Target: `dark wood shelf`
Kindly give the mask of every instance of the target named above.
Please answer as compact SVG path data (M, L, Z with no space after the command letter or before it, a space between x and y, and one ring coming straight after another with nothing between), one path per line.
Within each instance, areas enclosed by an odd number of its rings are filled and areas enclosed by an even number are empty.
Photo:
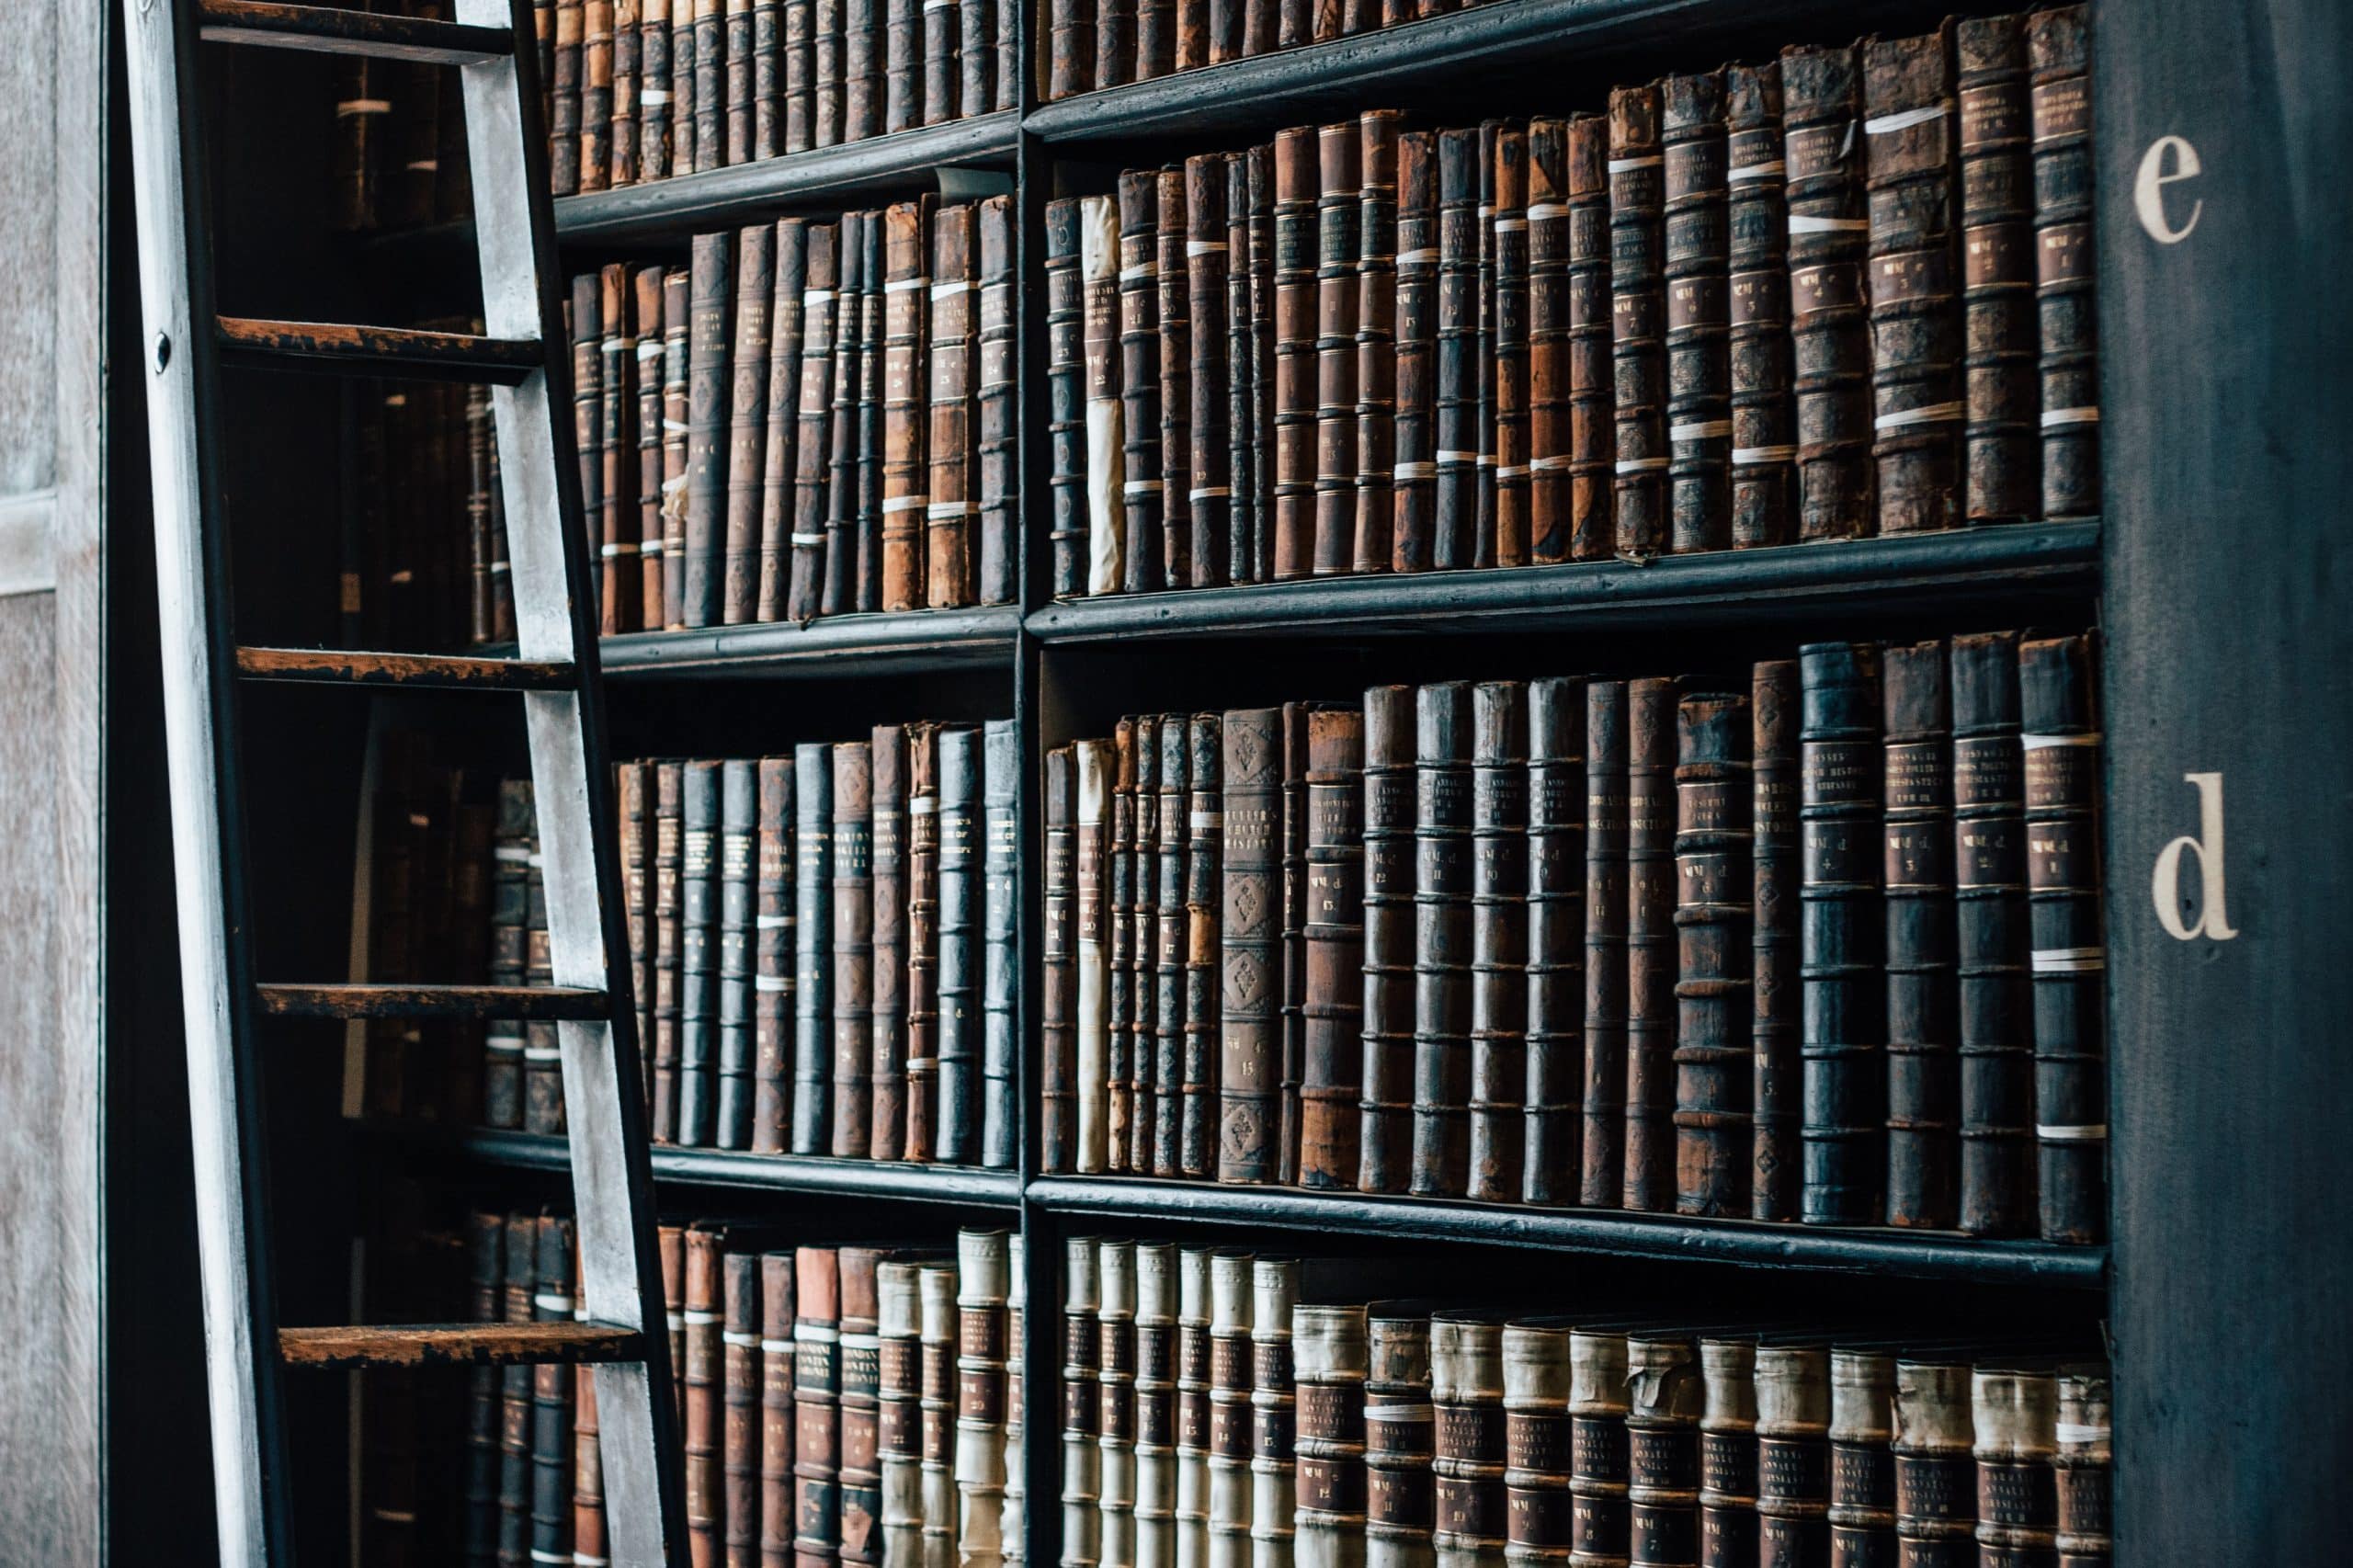
M2016 611L2024 600L2096 595L2098 584L2099 523L2081 521L1998 527L1916 536L1661 558L1644 565L1615 561L1521 568L1336 577L1138 596L1105 596L1054 603L1029 615L1029 629L1045 644L1078 644L1142 639L1290 636L1336 639L1555 631L1565 623L1677 629L1710 623L1763 623L1836 611L1871 615L1925 606L1953 609L1980 604Z
M599 655L605 673L622 678L646 675L714 676L779 674L922 674L965 669L1009 661L1021 618L1017 606L995 606L960 609L826 617L806 623L771 622L681 631L631 633L599 639ZM855 661L828 668L828 660Z
M1590 1254L1997 1284L2098 1289L2105 1283L2108 1249L2021 1241L1979 1241L1957 1234L1870 1229L1817 1230L1790 1225L1592 1210L1562 1210L1136 1179L1056 1176L1032 1180L1026 1190L1032 1206L1051 1212L1144 1223L1176 1222L1284 1229L1327 1235L1484 1244Z
M850 1198L893 1199L961 1207L1013 1210L1018 1207L1020 1185L1016 1173L966 1167L766 1154L657 1145L651 1150L652 1172L658 1181L701 1187L796 1192ZM569 1170L569 1145L563 1136L506 1131L396 1127L383 1130L394 1140L481 1165L558 1172Z

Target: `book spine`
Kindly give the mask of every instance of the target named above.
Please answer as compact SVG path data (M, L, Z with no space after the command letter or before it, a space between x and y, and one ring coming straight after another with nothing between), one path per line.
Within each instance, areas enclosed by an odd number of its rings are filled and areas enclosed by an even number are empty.
M937 124L956 118L961 28L958 0L925 0L922 28L924 46L922 124Z
M1730 475L1732 449L1729 289L1728 151L1724 72L1669 76L1663 87L1664 214L1669 469L1670 548L1677 552L1727 549L1733 540Z
M825 1568L838 1560L841 1540L841 1394L843 1390L839 1262L833 1248L803 1246L795 1250L794 1416L795 1568Z
M1363 699L1364 760L1364 921L1361 1150L1357 1186L1365 1192L1404 1192L1407 1184L1415 1062L1415 790L1417 778L1412 740L1414 688L1401 686L1370 688Z
M1049 0L1044 21L1050 52L1043 85L1043 97L1050 101L1090 89L1095 85L1096 70L1097 18L1093 0Z
M759 1568L790 1568L798 1514L794 1470L796 1436L794 1389L796 1365L794 1254L784 1250L761 1256L761 1416Z
M783 151L783 0L751 0L753 51L752 88L753 160L764 160L777 156Z
M1480 243L1477 205L1479 132L1463 129L1438 133L1438 256L1436 312L1435 466L1432 566L1447 570L1472 565L1476 550L1478 330L1479 308L1477 266Z
M1570 465L1572 425L1569 268L1572 231L1568 177L1569 125L1563 119L1531 119L1527 135L1528 179L1529 510L1531 560L1544 564L1571 559Z
M1885 1110L1881 877L1880 690L1878 650L1870 644L1822 643L1802 648L1801 815L1802 838L1801 928L1803 1174L1800 1216L1807 1223L1869 1223L1880 1217Z
M867 235L874 214L844 213L839 229L838 287L835 350L830 360L831 384L827 392L828 414L824 448L823 579L817 611L828 615L856 610L858 571L857 439L864 349Z
M910 960L911 919L910 746L907 728L882 724L872 729L869 751L871 786L870 868L871 997L870 1017L870 1123L867 1154L877 1161L908 1158L908 1137L917 1089L908 1055L911 1039Z
M560 1133L566 1130L558 1030L552 1023L530 1022L524 1028L523 1126L526 1132ZM535 986L553 984L546 891L540 858L540 843L535 834L531 843L532 862L527 883L527 910L525 983Z
M1184 165L1174 164L1154 174L1155 240L1154 282L1158 325L1156 379L1159 391L1159 450L1161 455L1162 505L1159 540L1145 540L1143 548L1157 551L1161 586L1177 589L1192 583L1192 363L1194 355L1188 267L1190 222Z
M922 1433L922 1357L919 1265L908 1261L886 1260L878 1266L878 1458L881 1562L887 1564L920 1564L923 1559Z
M857 565L853 608L864 613L881 609L883 569L882 520L882 419L886 363L885 303L891 298L886 278L886 213L871 212L865 214L864 291L861 300L861 349L855 401L856 509Z
M1126 1100L1127 1161L1114 1161L1114 1168L1150 1175L1156 1159L1154 1090L1156 1082L1157 955L1160 947L1158 873L1160 719L1148 715L1133 719L1131 741L1133 751L1131 873L1129 884L1128 1004L1131 1030L1121 1080L1114 1091Z
M461 1495L464 1506L462 1542L463 1561L472 1567L494 1563L499 1541L500 1505L501 1430L504 1415L503 1370L483 1366L472 1369ZM466 1229L466 1248L469 1263L469 1321L486 1324L502 1321L505 1297L505 1220L494 1212L470 1213Z
M1366 1450L1367 1310L1362 1306L1302 1305L1293 1307L1291 1320L1296 1383L1294 1559L1299 1568L1363 1568L1367 1508Z
M1580 1131L1585 1051L1584 971L1586 781L1585 760L1587 683L1581 677L1550 677L1530 683L1529 692L1526 1061L1521 1199L1533 1204L1574 1203L1580 1181Z
M1027 1561L1027 1466L1024 1353L1027 1293L1024 1238L1017 1233L1009 1237L1005 1372L1005 1418L1004 1426L1005 1483L1001 1522L1003 1562L1017 1567Z
M1784 1221L1796 1219L1801 1172L1802 1073L1798 1017L1802 997L1796 893L1799 878L1799 669L1795 661L1760 661L1753 667L1751 693L1753 758L1753 1052L1751 1218Z
M1399 295L1400 137L1402 115L1395 110L1368 109L1357 121L1360 184L1356 256L1354 344L1355 382L1352 572L1375 573L1390 571L1395 550L1394 532Z
M1040 942L1040 1169L1050 1175L1072 1170L1074 1159L1076 967L1074 943L1077 863L1074 753L1067 746L1050 749L1045 757L1041 807L1044 824Z
M1677 1213L1745 1218L1751 1210L1753 1031L1752 718L1746 695L1693 695L1678 704L1675 854L1677 875L1675 1078L1676 1207Z
M1120 228L1124 200L1109 197L1086 197L1079 201L1079 259L1083 292L1086 451L1087 544L1086 590L1092 595L1122 591L1127 580L1128 517L1126 501L1124 406L1121 390L1124 330L1120 279L1123 248Z
M697 172L718 168L729 162L727 138L732 84L728 43L730 5L741 0L695 0L694 35L695 42L694 112Z
M2027 858L2017 632L2000 631L1953 638L1950 657L1960 1069L1960 1226L1973 1235L2019 1234L2031 1227L2036 1187L2029 1142L2034 1119L2033 1024L2029 999Z
M1612 251L1608 119L1603 115L1575 115L1568 121L1565 162L1567 220L1569 472L1568 560L1609 559L1616 548L1614 512L1616 436Z
M924 1263L917 1270L920 1349L919 1424L920 1553L915 1561L926 1568L954 1568L959 1508L954 1472L960 1322L957 1303L959 1269L954 1262Z
M1791 515L1797 454L1790 355L1786 168L1783 149L1781 75L1778 60L1760 64L1726 66L1729 384L1732 429L1732 543L1734 549L1785 544L1795 536Z
M669 56L670 174L681 176L695 172L698 134L696 59L699 40L695 32L694 0L670 0L672 14Z
M1221 1040L1216 1178L1225 1182L1262 1184L1276 1180L1279 1048L1276 1016L1281 972L1276 920L1280 767L1280 710L1230 710L1222 719Z
M1131 1242L1106 1240L1098 1247L1099 1295L1096 1324L1097 1338L1097 1472L1099 1480L1100 1562L1107 1568L1130 1568L1137 1562L1135 1443L1136 1427L1135 1246Z
M665 269L657 266L638 269L633 277L637 405L635 410L637 521L633 530L636 540L639 605L626 612L640 630L661 630L665 623L665 475L664 299ZM487 435L488 410L485 398L484 415ZM487 454L494 461L494 449Z
M881 609L896 612L922 608L926 602L926 540L929 496L926 444L928 383L925 349L930 262L923 203L903 201L883 212L884 242L881 488L880 524Z
M1969 1366L1938 1362L1898 1360L1895 1371L1893 1440L1895 1534L1898 1562L1925 1564L1968 1562L1977 1557L1973 1540L1976 1511Z
M582 0L554 0L551 71L549 76L546 124L550 140L550 194L569 196L580 189L582 45L585 28L585 9Z
M572 347L574 416L576 463L580 483L582 517L593 540L604 539L603 471L604 465L602 356L601 272L590 272L574 276L566 312ZM619 630L616 608L600 547L590 571L599 607L599 634Z
M1623 1197L1628 1035L1628 877L1629 811L1626 682L1597 680L1587 685L1586 722L1587 790L1585 903L1585 1059L1580 1202L1586 1207L1619 1208Z
M671 0L640 0L639 82L636 101L638 123L638 180L646 182L668 177L672 172L671 90L672 56Z
M1210 1257L1211 1320L1206 1562L1209 1568L1241 1568L1251 1562L1250 1531L1254 1499L1252 1395L1253 1259L1248 1254L1220 1251Z
M1865 213L1859 73L1856 51L1848 46L1785 48L1779 59L1784 89L1784 179L1789 215L1789 260L1800 494L1798 539L1807 541L1866 537L1874 530L1868 460L1868 392L1871 360L1864 273L1869 225Z
M1097 1436L1099 1415L1097 1311L1099 1300L1099 1244L1093 1236L1066 1239L1063 1278L1062 1397L1063 1401L1062 1528L1060 1534L1062 1568L1091 1568L1101 1561L1102 1524Z
M1010 1255L1009 1236L1006 1232L964 1230L958 1233L958 1306L957 1406L954 1474L960 1506L959 1562L962 1568L995 1568L1003 1554L1002 1511L1006 1472L1006 1300Z
M2034 223L2040 352L2042 512L2052 519L2096 516L2100 498L2097 266L2093 239L2093 161L2087 7L2075 5L2030 13L2027 18L2035 193Z
M1528 761L1528 690L1521 682L1492 682L1474 687L1472 792L1472 930L1468 1196L1478 1201L1513 1202L1523 1189L1528 1006L1529 816Z
M2058 1525L2054 1459L2057 1448L2058 1384L2052 1369L2013 1369L1980 1366L1972 1372L1971 1399L1977 1521L1974 1534L1979 1562L1998 1565L2055 1562Z
M1234 56L1245 6L1222 0L1177 0L1173 8L1175 12L1174 69L1181 72Z
M1938 639L1883 650L1885 730L1883 778L1888 1102L1887 1223L1899 1226L1951 1229L1957 1220L1959 1094L1950 698L1947 642Z
M811 145L820 147L835 145L845 142L845 103L846 0L814 0L812 17L812 64L810 77Z
M1237 573L1237 581L1274 581L1278 534L1275 523L1275 487L1279 475L1275 459L1271 408L1279 400L1276 307L1278 274L1285 268L1275 229L1276 146L1263 142L1242 155L1248 198L1249 246L1253 261L1249 292L1252 367L1250 394L1254 410L1250 426L1250 469L1255 484L1252 563L1246 579Z
M684 1417L684 1369L686 1354L686 1227L682 1225L657 1225L657 1258L661 1276L671 1359L675 1373L671 1388L675 1414L683 1426Z
M1354 1189L1359 1164L1358 1104L1362 1090L1362 997L1364 942L1364 714L1358 710L1317 707L1308 714L1305 969L1298 1174L1299 1185L1324 1191Z
M1222 722L1217 714L1196 714L1188 726L1188 812L1186 885L1187 935L1180 1069L1179 1167L1185 1176L1209 1177L1218 1171L1216 1139L1220 1119L1216 1110L1221 1057L1217 1022L1222 998L1222 911L1223 907Z
M1493 381L1495 563L1503 567L1528 564L1532 544L1530 508L1530 290L1531 240L1528 212L1529 181L1528 132L1518 126L1498 127L1489 165L1494 195L1490 241L1494 255L1490 375Z
M958 97L949 110L950 117L971 117L988 113L998 107L995 97L998 64L994 53L999 24L993 0L959 0L961 79Z
M1182 1136L1189 919L1188 909L1190 753L1187 721L1184 715L1163 715L1156 721L1158 799L1155 818L1157 864L1154 886L1156 912L1154 951L1153 1174L1166 1178L1183 1172Z
M1089 455L1092 439L1088 411L1085 318L1079 264L1080 203L1074 198L1048 202L1045 214L1046 347L1049 410L1051 591L1055 597L1070 597L1086 590L1088 582Z
M924 123L924 85L922 71L924 46L924 13L919 0L885 0L883 131L894 133Z
M1119 303L1120 382L1123 409L1122 494L1127 532L1120 588L1131 593L1155 591L1166 585L1161 544L1165 487L1162 469L1162 369L1158 278L1158 176L1151 170L1120 175L1119 188Z
M2056 1447L2053 1458L2057 1522L2056 1545L2060 1568L2106 1568L2112 1550L2109 1489L2112 1465L2110 1373L2104 1361L2064 1365L2058 1373Z
M1362 172L1359 130L1353 120L1318 127L1314 334L1314 460L1311 568L1317 576L1347 573L1353 567L1356 502L1358 370Z
M808 285L809 226L804 219L779 220L774 233L774 284L771 298L765 444L763 455L754 619L766 622L784 618L790 587L795 449L804 335L804 305Z
M983 835L982 1011L978 1123L979 1164L990 1169L1011 1169L1016 1165L1018 1125L1016 1096L1019 1051L1016 998L1019 986L1019 801L1021 762L1017 733L1011 721L989 721L983 728L982 832Z
M1176 1493L1173 1561L1177 1568L1206 1568L1208 1554L1209 1443L1211 1369L1210 1252L1188 1247L1178 1256L1176 1356Z
M1439 1312L1430 1322L1431 1400L1435 1408L1434 1480L1435 1504L1433 1540L1437 1562L1447 1568L1495 1568L1504 1562L1507 1526L1505 1393L1501 1324L1472 1312Z
M1246 256L1233 255L1228 203L1229 158L1211 153L1188 158L1184 165L1186 233L1185 256L1190 351L1187 515L1190 525L1188 586L1222 586L1229 583L1235 491L1233 466L1233 342L1229 311L1233 267L1246 265Z
M1292 1568L1295 1546L1297 1416L1292 1326L1299 1291L1300 1263L1294 1259L1260 1257L1252 1264L1250 1434L1251 1443L1250 1561L1253 1568Z
M1107 1067L1109 973L1106 896L1108 890L1108 830L1115 760L1108 742L1086 740L1077 744L1076 931L1077 1016L1074 1090L1076 1097L1075 1169L1082 1174L1100 1174L1108 1168L1108 1099Z
M654 764L655 829L654 868L652 898L654 977L652 991L650 1136L657 1142L676 1142L678 1131L678 1063L682 943L681 876L683 767L679 763ZM499 1108L499 1085L494 1076L485 1085L493 1125L520 1125L495 1119ZM518 884L518 896L527 896L527 890ZM514 983L523 980L518 969Z
M1439 274L1438 140L1432 132L1411 132L1399 137L1397 157L1398 195L1394 293L1396 397L1390 566L1400 573L1426 570L1433 564L1437 472L1435 464L1436 313Z
M1480 124L1476 147L1475 269L1474 406L1475 489L1471 563L1477 568L1499 565L1496 507L1496 233L1492 224L1496 209L1497 152L1505 128L1499 120L1488 119Z
M1461 1196L1468 1188L1469 1103L1471 1096L1472 826L1470 688L1464 682L1420 687L1415 694L1415 749L1413 1134L1409 1188L1416 1196Z
M1661 1211L1670 1209L1674 1194L1675 1021L1677 869L1673 857L1675 824L1676 681L1648 677L1627 682L1628 762L1627 766L1625 1117L1621 1202L1629 1210Z
M1435 1449L1435 1414L1431 1400L1430 1328L1427 1318L1410 1308L1393 1311L1377 1304L1368 1309L1368 1366L1365 1394L1367 1514L1365 1530L1365 1568L1434 1568L1435 1479L1431 1468Z
M1704 1392L1699 1425L1699 1568L1756 1568L1758 1559L1756 1409L1754 1381L1755 1342L1744 1339L1703 1339L1699 1346Z
M568 1562L572 1554L574 1385L576 1379L572 1366L541 1364L529 1369L531 1414L529 1505L529 1552L531 1561ZM531 1317L537 1322L573 1321L575 1310L573 1290L574 1225L567 1218L541 1217L538 1221Z
M2017 521L2039 511L2038 388L2032 139L2022 17L2013 15L1961 20L1955 28L1961 233L1965 427L1963 513L1971 523Z
M871 841L872 775L870 743L842 743L833 746L832 887L831 953L833 969L831 1153L835 1157L866 1157L870 1141L872 1100L871 1028L874 964Z
M1224 156L1227 260L1226 368L1230 505L1226 580L1237 585L1260 580L1256 561L1269 525L1261 504L1266 477L1258 459L1262 427L1256 302L1262 288L1261 273L1271 263L1258 238L1252 174L1264 161L1256 150Z
M775 1154L786 1152L791 1095L791 1029L794 1008L793 759L785 756L760 759L756 777L757 846L754 922L754 1085L750 1145L754 1153Z
M974 601L986 605L1013 604L1019 598L1018 463L1018 411L1014 262L1016 246L1014 209L1010 197L998 196L981 202L977 210L978 276L974 397L978 429L974 449L978 476L976 540L970 548L976 557Z
M949 726L939 730L939 861L938 985L939 1044L936 1159L951 1164L974 1164L980 1140L979 964L977 947L982 886L978 823L982 787L981 733L972 726Z
M1175 1568L1177 1560L1176 1531L1177 1481L1176 1349L1179 1267L1177 1248L1170 1244L1139 1243L1133 1250L1136 1282L1134 1380L1135 1562L1139 1568Z
M690 336L688 359L688 481L685 491L684 625L699 628L722 624L723 522L729 468L727 449L732 383L730 362L733 235L722 233L694 236L690 273Z
M2102 1239L2106 1214L2107 1094L2104 1005L2106 965L2097 803L2101 763L2090 640L2079 636L2024 642L2019 648L2025 812L2035 1051L2035 1111L2041 1235L2045 1241L2088 1244Z
M725 1231L697 1226L688 1230L685 1239L685 1357L681 1370L684 1392L683 1447L687 1523L691 1544L708 1561L721 1561L726 1523L724 1488L724 1367L722 1280Z
M528 1562L531 1535L532 1472L535 1368L511 1365L502 1370L499 1397L497 1510L494 1561ZM526 1212L512 1212L505 1218L503 1232L504 1274L502 1317L507 1324L528 1324L534 1320L534 1280L537 1267L540 1218Z
M802 296L802 335L795 419L790 534L790 568L784 616L802 623L818 614L828 571L827 496L830 397L834 378L835 323L843 314L837 302L838 242L844 231L829 223L809 231L805 286Z
M611 264L600 272L601 362L597 442L601 462L599 490L602 516L600 559L601 624L616 631L638 631L642 597L637 535L640 501L636 448L629 426L635 408L635 390L631 380L637 356L631 315L632 271L626 264Z
M834 766L831 747L824 743L807 743L795 747L795 991L790 1146L796 1155L829 1153L832 1146L831 1050L835 978L830 957L834 927Z
M723 1360L722 1476L724 1561L748 1565L756 1562L761 1537L761 1482L763 1398L761 1259L757 1254L730 1252L723 1260L722 1335Z
M732 390L729 402L721 620L740 625L756 618L759 592L761 510L764 499L771 348L770 302L774 286L775 231L767 224L756 224L738 232L735 272L734 332L732 348Z
M615 766L616 793L620 821L619 840L630 951L630 970L640 1047L649 1072L651 1063L654 952L654 942L651 892L655 869L653 854L654 779L651 765L642 762L621 762ZM488 968L494 971L500 960L494 945L488 954ZM506 981L494 972L485 976L494 983L517 983L520 980ZM494 871L494 880L506 871L502 859ZM494 896L503 898L506 890L494 884Z
M1627 1415L1629 1519L1633 1560L1664 1567L1698 1562L1699 1422L1705 1395L1694 1343L1682 1337L1651 1337L1636 1335L1629 1339L1629 1405Z
M1563 1565L1569 1562L1574 1510L1570 1489L1572 1447L1568 1412L1570 1383L1570 1333L1564 1326L1516 1323L1504 1326L1501 1339L1505 1457L1506 1560L1511 1562Z
M689 1146L712 1146L716 1131L715 1098L721 988L720 963L721 841L722 835L722 764L698 760L685 764L682 774L682 828L680 920L680 1016L678 1072L678 1142Z
M718 1017L713 1142L719 1148L743 1150L750 1147L753 1119L754 1006L753 941L756 847L758 836L757 764L747 759L722 763L719 918L717 933Z
M1318 226L1316 213L1319 174L1315 130L1297 127L1279 132L1272 146L1271 283L1272 468L1269 472L1271 571L1276 581L1306 576L1313 573L1316 416L1315 401Z
M1756 1348L1753 1369L1757 1456L1756 1503L1759 1568L1801 1568L1834 1560L1860 1568L1891 1562L1884 1556L1842 1555L1831 1546L1833 1508L1833 1360L1819 1345L1768 1345ZM1840 1381L1840 1397L1847 1396L1847 1384Z
M939 729L934 724L919 723L907 728L908 831L905 1000L906 1126L901 1150L907 1160L922 1164L937 1157L940 1017L939 993L939 881L940 844Z
M1664 347L1664 189L1660 91L1653 85L1613 89L1609 100L1608 153L1615 443L1614 479L1615 545L1619 554L1643 558L1665 552L1672 543L1667 490L1666 366Z

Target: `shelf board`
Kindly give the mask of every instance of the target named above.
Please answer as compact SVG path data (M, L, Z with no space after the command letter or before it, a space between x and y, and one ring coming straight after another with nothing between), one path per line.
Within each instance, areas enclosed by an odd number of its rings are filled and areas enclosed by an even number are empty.
M1984 528L1935 534L1662 558L1643 565L1617 561L1504 569L1345 576L1138 596L1104 596L1054 603L1029 615L1029 629L1049 646L1154 639L1283 635L1336 639L1557 630L1565 622L1679 629L1708 622L1756 622L1838 611L1875 615L1918 604L1955 605L1977 600L2015 608L2022 597L2093 594L2098 585L2099 523L2089 520Z
M944 672L1003 663L1010 658L1021 618L1017 606L994 606L961 609L826 617L804 623L773 622L691 631L631 633L601 638L598 652L604 673L620 678L647 675L715 676L775 674L870 675Z
M1031 1204L1049 1212L1143 1223L1172 1221L1314 1232L1328 1236L1479 1243L1578 1253L1987 1283L2097 1289L2104 1283L2108 1249L2024 1241L1978 1241L1957 1234L1871 1229L1818 1230L1791 1225L1575 1209L1562 1210L1135 1179L1055 1176L1032 1180L1026 1190Z

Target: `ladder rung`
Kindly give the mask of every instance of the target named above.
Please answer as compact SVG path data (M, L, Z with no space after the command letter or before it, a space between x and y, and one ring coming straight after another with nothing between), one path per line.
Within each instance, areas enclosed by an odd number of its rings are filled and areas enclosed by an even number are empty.
M340 1326L280 1329L280 1357L288 1366L325 1369L459 1365L582 1364L636 1360L642 1356L643 1337L638 1331L617 1325L571 1321L399 1326Z
M350 55L364 55L436 64L464 65L508 57L513 47L510 30L389 14L372 14L336 7L273 3L269 0L199 0L200 36L204 40Z
M607 992L588 988L541 986L394 984L391 983L264 984L256 986L263 1013L272 1017L343 1018L402 1017L554 1021L604 1020L610 1012Z
M414 688L515 690L567 689L575 683L575 667L567 662L240 646L236 652L239 674L258 680L399 687Z
M352 368L360 371L390 376L516 384L545 364L540 345L535 341L352 324L276 321L222 316L216 324L224 357L234 362L271 364L282 369Z

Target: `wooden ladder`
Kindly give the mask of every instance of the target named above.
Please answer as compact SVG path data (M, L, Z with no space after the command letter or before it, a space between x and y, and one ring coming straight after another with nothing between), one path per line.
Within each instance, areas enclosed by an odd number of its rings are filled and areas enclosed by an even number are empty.
M686 1562L684 1504L600 699L590 576L580 505L529 0L456 0L457 22L249 0L122 0L127 42L149 435L158 570L163 680L220 1562L281 1568L291 1561L279 1369L460 1364L592 1364L611 1548L620 1564ZM553 1019L559 1034L580 1255L581 1321L487 1325L279 1328L273 1301L256 1021L292 1017ZM514 693L524 708L545 877L552 986L272 984L253 974L237 732L238 686L244 679ZM222 364L491 383L518 642L514 659L244 648L233 642L217 368ZM448 67L461 74L486 335L219 317L214 303L198 73L199 41L377 56Z

